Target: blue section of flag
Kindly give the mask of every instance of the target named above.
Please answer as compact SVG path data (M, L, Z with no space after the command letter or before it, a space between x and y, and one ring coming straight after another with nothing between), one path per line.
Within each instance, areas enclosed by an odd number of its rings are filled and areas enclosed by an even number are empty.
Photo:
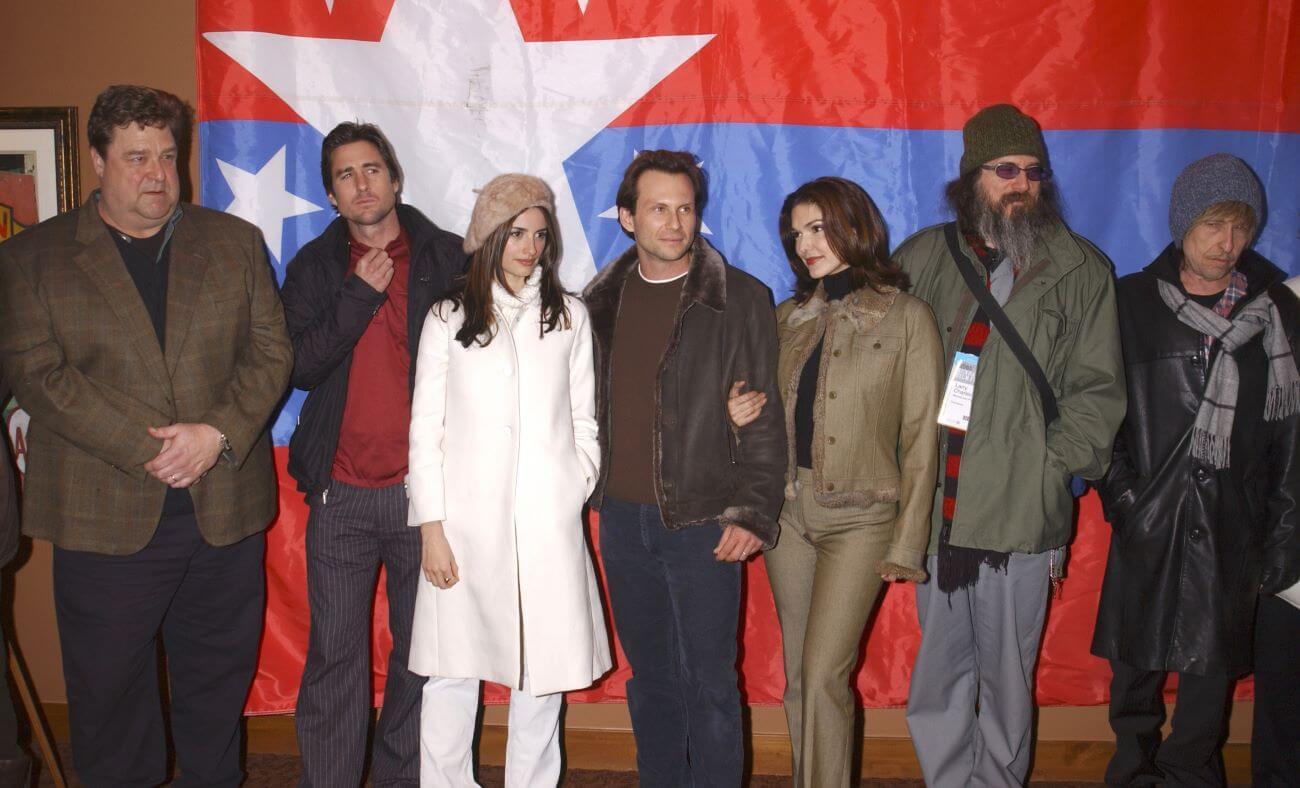
M201 204L221 210L228 208L235 197L219 167L218 159L248 172L258 172L282 147L286 148L286 187L288 191L321 206L329 205L320 174L320 153L323 136L309 125L301 123L239 120L235 121L210 121L200 124L200 157ZM334 217L334 212L322 210L284 219L282 249L270 250L278 278L283 281L284 267L302 245L319 235Z
M950 217L943 202L943 186L956 174L962 146L960 132L734 124L702 124L605 129L573 155L565 166L598 268L630 246L616 220L598 216L612 206L622 171L637 150L660 148L691 150L701 158L710 177L710 199L702 218L714 232L710 239L730 260L769 284L778 300L789 294L793 279L777 236L777 217L783 197L804 181L822 175L838 175L857 181L873 196L889 227L891 246L896 246L914 231ZM1267 222L1255 248L1287 272L1299 268L1300 194L1294 187L1294 173L1300 172L1300 135L1194 130L1049 131L1045 137L1069 225L1109 254L1120 275L1142 269L1170 241L1167 218L1168 200L1174 177L1189 161L1223 150L1246 160L1262 178L1269 201Z
M732 262L767 283L778 301L789 294L793 280L777 236L777 217L783 197L800 184L819 175L840 175L861 183L876 201L890 230L891 247L899 245L911 232L949 217L942 198L944 184L956 174L961 151L961 132L746 124L687 124L604 129L568 159L564 168L598 268L631 246L616 219L598 216L613 207L618 184L635 151L656 148L692 150L702 159L710 178L710 198L702 218L713 234L707 236ZM1109 254L1120 275L1142 269L1169 241L1167 206L1173 179L1189 161L1223 150L1247 160L1263 181L1269 203L1266 223L1255 248L1285 270L1294 273L1300 268L1300 192L1294 187L1294 174L1300 171L1300 135L1196 130L1048 131L1047 144L1069 225ZM286 188L320 206L328 203L319 175L320 133L305 124L258 121L210 121L200 125L201 203L223 210L235 199L217 164L218 159L254 173L282 147L286 147ZM285 265L303 244L320 234L333 217L333 211L320 211L285 219L282 256L274 262L281 281ZM287 445L305 394L293 391L271 430L276 445Z

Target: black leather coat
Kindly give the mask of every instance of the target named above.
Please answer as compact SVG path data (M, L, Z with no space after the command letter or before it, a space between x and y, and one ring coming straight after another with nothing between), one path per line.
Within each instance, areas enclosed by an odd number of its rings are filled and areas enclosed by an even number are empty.
M1180 322L1157 293L1159 278L1178 284L1181 253L1171 245L1143 271L1121 278L1116 289L1128 388L1128 412L1116 441L1112 466L1098 487L1113 533L1092 652L1140 669L1235 675L1251 670L1253 621L1257 595L1283 589L1300 575L1300 535L1297 530L1300 472L1297 438L1300 416L1268 422L1263 417L1268 366L1260 334L1236 352L1241 382L1230 449L1230 467L1218 470L1190 457L1190 434L1209 372L1221 348L1216 342L1208 365L1199 353L1203 335ZM1248 278L1248 292L1231 316L1265 290L1277 305L1294 354L1300 329L1300 303L1282 283L1283 273L1258 254L1247 251L1238 266Z

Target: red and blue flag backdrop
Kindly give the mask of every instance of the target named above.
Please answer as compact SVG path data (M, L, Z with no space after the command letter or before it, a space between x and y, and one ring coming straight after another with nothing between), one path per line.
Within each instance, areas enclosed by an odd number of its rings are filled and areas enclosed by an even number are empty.
M404 172L403 198L449 229L464 232L476 188L501 171L526 171L545 177L556 191L565 246L564 281L575 290L628 245L612 210L620 174L638 149L675 148L696 152L711 177L704 232L729 260L765 281L780 301L793 281L777 241L776 218L783 195L810 178L833 173L857 180L874 196L888 223L893 243L944 217L942 187L957 171L963 121L984 104L1012 101L1041 121L1069 223L1108 253L1121 275L1141 268L1168 242L1167 203L1172 180L1184 164L1214 151L1233 152L1255 167L1269 196L1268 219L1256 248L1287 271L1296 271L1300 232L1300 17L1295 0L1251 0L1228 7L1214 0L1136 3L1125 0L936 0L929 2L796 0L197 0L201 202L245 217L262 228L277 271L333 218L318 172L322 135L344 119L377 122L393 141ZM282 493L280 517L268 535L268 612L258 674L247 706L250 713L288 712L294 706L308 632L303 543L306 507L283 466L303 393L294 391L273 424ZM1088 652L1109 531L1093 494L1080 501L1077 537L1064 592L1051 603L1039 672L1038 697L1043 704L1103 703L1109 670ZM856 682L864 705L903 704L918 636L911 587L894 586L874 619ZM761 560L747 567L741 679L748 703L778 703L783 689L779 633ZM569 696L576 701L622 701L628 670L621 653L616 670L592 689ZM373 649L377 703L388 640L382 592L376 605Z

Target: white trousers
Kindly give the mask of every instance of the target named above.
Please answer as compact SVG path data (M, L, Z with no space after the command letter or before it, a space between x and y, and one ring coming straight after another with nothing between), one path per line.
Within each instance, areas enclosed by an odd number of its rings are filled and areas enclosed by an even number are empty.
M474 780L472 747L479 707L480 680L474 679L454 679L430 677L424 685L420 717L420 788L471 788L480 785ZM555 788L559 783L561 764L559 718L564 694L557 693L536 697L530 694L526 673L522 690L512 690L509 705L505 776L506 788Z

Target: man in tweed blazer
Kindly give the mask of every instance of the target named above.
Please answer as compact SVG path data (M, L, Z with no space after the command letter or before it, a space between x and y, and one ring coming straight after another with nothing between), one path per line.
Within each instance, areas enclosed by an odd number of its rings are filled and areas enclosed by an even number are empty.
M23 507L25 533L54 542L54 591L67 686L75 768L85 785L153 785L165 780L166 761L155 642L160 633L167 656L173 738L182 784L238 785L241 711L253 675L264 607L263 530L275 514L277 495L266 421L285 390L293 358L279 302L259 231L241 219L179 202L178 148L189 134L190 108L173 95L149 88L114 85L99 95L88 121L88 136L101 186L79 210L45 221L0 246L0 362L20 404L31 416Z

